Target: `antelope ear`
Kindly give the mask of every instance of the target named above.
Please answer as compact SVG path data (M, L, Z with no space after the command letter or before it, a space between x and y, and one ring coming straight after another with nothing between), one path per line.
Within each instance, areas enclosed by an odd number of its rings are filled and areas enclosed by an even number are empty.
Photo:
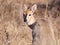
M31 9L34 13L35 12L37 8L37 6L38 5L34 4Z
M24 6L23 10L26 11L28 7L27 6L25 3Z

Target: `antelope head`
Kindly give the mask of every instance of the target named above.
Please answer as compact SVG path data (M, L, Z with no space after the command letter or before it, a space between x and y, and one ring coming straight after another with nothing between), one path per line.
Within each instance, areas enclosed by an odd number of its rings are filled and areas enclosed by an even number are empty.
M36 12L37 6L35 3L33 6L28 9L27 5L24 5L24 15L23 13L24 22L25 22L29 25L31 25L35 23L36 21L36 17L35 19L34 14L35 10Z

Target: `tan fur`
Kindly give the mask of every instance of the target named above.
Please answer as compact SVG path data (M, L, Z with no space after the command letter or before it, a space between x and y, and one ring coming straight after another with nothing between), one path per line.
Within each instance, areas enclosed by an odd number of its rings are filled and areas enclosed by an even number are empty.
M34 24L36 21L35 17L34 16L34 12L35 12L37 7L35 3L31 8L32 9L27 9L23 10L25 11L25 14L27 14L26 17L27 15L26 20L27 18L27 24L30 25ZM27 8L27 6L25 4L26 7L24 8ZM30 16L29 17L29 15L30 15Z
M36 22L36 20L34 16L32 11L28 11L27 16L27 21L28 25L31 25ZM31 14L31 16L28 15Z

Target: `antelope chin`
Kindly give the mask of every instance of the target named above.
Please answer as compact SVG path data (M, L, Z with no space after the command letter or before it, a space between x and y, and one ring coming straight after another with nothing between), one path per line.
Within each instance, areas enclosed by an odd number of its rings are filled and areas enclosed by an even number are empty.
M32 18L31 21L28 21L27 24L30 25L34 24L36 22L35 18L34 21Z

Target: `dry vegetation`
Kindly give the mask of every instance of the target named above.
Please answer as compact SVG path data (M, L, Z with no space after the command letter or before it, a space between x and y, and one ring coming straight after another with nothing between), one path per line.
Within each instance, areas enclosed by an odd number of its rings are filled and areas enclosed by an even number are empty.
M23 22L23 19L22 19L23 18L21 13L24 11L21 11L22 10L22 6L23 4L21 2L24 2L23 0L0 0L0 45L32 45L32 30ZM58 7L57 6L53 7L52 9L47 11L47 14L45 14L46 13L46 9L45 8L44 9L39 7L39 6L36 12L37 15L37 18L42 18L45 19L49 23L47 24L43 22L43 24L41 24L42 26L41 27L43 27L44 29L43 28L41 33L44 35L42 37L44 37L43 39L45 39L47 40L46 43L47 43L47 41L49 42L50 39L53 40L50 38L50 36L49 36L51 34L51 32L47 30L51 30L54 29L54 31L53 31L54 35L51 36L54 36L56 43L57 43L57 45L60 45L60 10L57 10ZM26 4L31 4L29 6L35 3L38 5L39 4L39 2L42 2L45 3L44 0L25 0ZM47 37L44 37L44 36L46 36L47 34L49 34ZM41 44L41 45L48 45L48 44ZM53 28L49 29L49 26ZM41 42L44 43L44 40ZM50 21L52 24L50 24ZM47 17L45 17L46 15ZM45 30L44 32L43 30ZM45 25L47 25L45 26ZM46 26L48 26L46 27ZM37 2L36 1L37 1ZM48 16L47 15L48 15ZM22 17L22 18L21 18ZM39 19L38 19L39 20ZM22 25L21 25L22 24ZM49 24L50 24L50 25ZM42 32L43 32L43 33ZM49 33L48 33L49 32ZM47 38L48 37L48 38ZM41 40L42 40L42 39Z
M21 0L16 1L18 0L0 0L0 45L31 45L32 40L31 42L32 39L31 35L32 35L31 31L27 26L26 24L26 26L23 24L21 23L23 22L21 16L20 17L22 11L20 10L23 10L21 8L22 4L21 6ZM21 26L21 24L22 24L22 25ZM20 11L21 11L21 12L20 12Z

